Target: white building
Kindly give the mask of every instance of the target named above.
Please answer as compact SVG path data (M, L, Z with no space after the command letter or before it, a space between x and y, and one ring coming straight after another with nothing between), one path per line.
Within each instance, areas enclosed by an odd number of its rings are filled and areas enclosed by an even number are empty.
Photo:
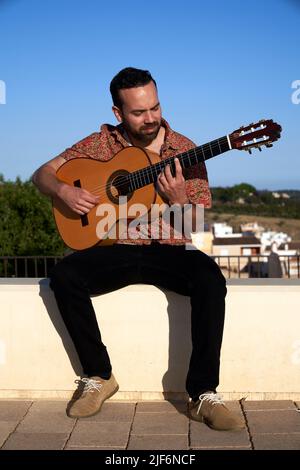
M213 226L213 233L215 237L221 237L232 236L233 232L233 228L225 223L214 223Z
M261 234L260 240L263 247L263 251L265 251L267 246L273 245L271 244L275 242L277 246L291 242L291 238L288 234L281 232L270 231L266 231Z

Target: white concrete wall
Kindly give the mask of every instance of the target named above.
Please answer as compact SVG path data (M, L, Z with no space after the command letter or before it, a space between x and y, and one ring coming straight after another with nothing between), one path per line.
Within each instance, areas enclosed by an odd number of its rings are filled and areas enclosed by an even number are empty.
M250 399L300 399L300 282L296 280L262 280L228 281L227 310L221 361L221 377L219 390L227 400L246 397ZM189 299L170 292L162 291L154 286L134 285L109 294L93 298L102 335L111 357L114 373L120 385L120 392L113 398L126 399L153 399L165 397L182 397L185 390L184 385L191 347L190 340L190 312ZM81 373L80 364L58 312L54 298L46 280L1 279L0 284L0 397L18 398L69 397L72 390L76 388L74 381Z

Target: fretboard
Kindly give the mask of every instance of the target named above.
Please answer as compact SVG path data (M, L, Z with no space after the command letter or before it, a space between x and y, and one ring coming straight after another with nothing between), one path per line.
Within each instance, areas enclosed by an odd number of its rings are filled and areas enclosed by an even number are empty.
M225 136L177 155L176 156L179 160L183 169L185 169L198 164L218 155L224 153L230 149L227 136ZM158 176L167 165L169 164L174 175L175 173L175 168L174 157L170 157L155 164L131 173L128 177L129 188L131 192L150 184L156 182Z

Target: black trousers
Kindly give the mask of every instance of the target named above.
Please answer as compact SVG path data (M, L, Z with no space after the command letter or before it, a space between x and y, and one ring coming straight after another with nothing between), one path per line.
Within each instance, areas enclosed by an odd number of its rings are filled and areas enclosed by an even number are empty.
M111 365L108 353L102 340L90 296L109 292L131 284L141 283L156 285L186 296L190 296L191 306L191 320L192 352L186 382L186 389L190 397L197 397L202 391L215 390L219 382L220 353L224 322L226 282L218 266L210 257L198 250L186 250L184 246L162 245L156 243L149 245L116 245L105 247L98 246L69 255L57 264L52 273L50 285L54 292L59 310L79 356L84 372L87 376L110 377Z

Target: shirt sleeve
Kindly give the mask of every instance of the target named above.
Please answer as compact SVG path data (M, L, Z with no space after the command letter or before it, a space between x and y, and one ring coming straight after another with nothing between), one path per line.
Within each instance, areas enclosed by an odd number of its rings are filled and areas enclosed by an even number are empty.
M207 209L211 208L212 204L211 192L210 192L208 179L206 167L205 163L201 163L185 170L186 188L186 192L187 196L192 203L197 204L201 204Z
M188 198L191 203L196 204L201 204L207 209L211 208L212 204L212 199L210 190L209 185L207 172L205 162L203 162L196 165L190 167L184 170L184 175L186 182L186 193ZM188 151L198 146L194 142L189 139L185 137L182 143L181 153L182 152Z
M185 180L186 192L189 201L194 204L202 204L207 209L211 208L212 204L212 199L210 190L205 162L202 162L183 170ZM170 155L167 154L166 157L171 156L176 156L176 154L186 152L197 147L197 145L191 140L185 136L177 132L171 130L171 134L169 134L169 141L173 148Z
M99 133L94 133L74 144L72 147L68 148L60 154L58 156L62 157L67 161L71 159L78 158L96 158L98 151L99 144L98 143L99 138L98 137Z

